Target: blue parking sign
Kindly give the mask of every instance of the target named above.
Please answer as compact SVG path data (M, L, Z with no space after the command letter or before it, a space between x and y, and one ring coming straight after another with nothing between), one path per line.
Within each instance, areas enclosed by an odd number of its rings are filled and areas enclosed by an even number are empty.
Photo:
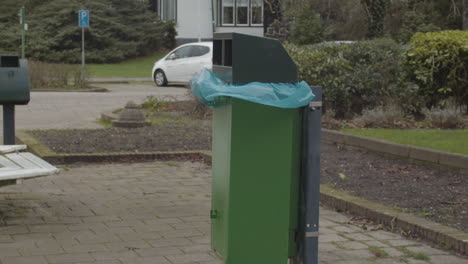
M79 10L78 13L78 17L79 27L89 27L89 10Z

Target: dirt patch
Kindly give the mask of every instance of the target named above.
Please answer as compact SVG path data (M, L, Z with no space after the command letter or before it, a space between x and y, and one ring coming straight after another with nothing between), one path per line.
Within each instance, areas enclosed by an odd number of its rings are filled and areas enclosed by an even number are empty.
M468 183L466 175L461 174L444 169L432 168L414 164L407 160L385 157L381 155L364 151L354 147L329 144L322 144L321 163L321 182L363 198L399 208L407 212L411 212L434 221L466 231L468 227Z
M171 151L200 150L209 150L211 147L211 127L204 122L180 122L172 123L168 122L158 125L147 127L131 129L123 128L89 129L46 130L38 130L28 131L28 133L35 137L55 152L60 153L96 153L119 152L148 152Z

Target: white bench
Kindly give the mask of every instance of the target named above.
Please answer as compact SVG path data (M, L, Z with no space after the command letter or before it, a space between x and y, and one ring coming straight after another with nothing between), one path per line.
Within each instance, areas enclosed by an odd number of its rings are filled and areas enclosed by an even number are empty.
M16 183L20 183L22 179L44 176L54 174L59 172L59 169L55 167L31 153L27 152L19 152L26 149L26 145L2 145L0 148L0 183L3 181L16 181Z

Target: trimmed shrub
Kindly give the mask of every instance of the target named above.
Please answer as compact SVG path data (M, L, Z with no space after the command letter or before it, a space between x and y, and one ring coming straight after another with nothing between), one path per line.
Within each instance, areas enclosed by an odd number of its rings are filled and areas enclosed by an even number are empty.
M455 102L458 107L468 106L468 31L441 31L443 32L418 33L413 36L407 48L405 64L407 65L409 78L420 86L418 94L422 99L425 107L429 108L445 106L450 97L454 98Z
M327 43L306 46L286 45L288 51L299 67L299 77L312 85L322 86L324 90L324 103L325 109L333 109L335 113L335 118L351 118L356 115L360 115L364 109L371 109L391 101L399 101L404 109L408 111L408 102L417 100L416 94L418 87L405 81L401 57L404 53L403 48L394 41L386 39L377 39L379 40L365 41L345 44Z
M30 85L32 89L38 89L57 88L64 89L71 88L85 88L89 86L88 79L88 75L82 80L82 72L81 65L61 64L53 64L30 60L28 63L29 69Z

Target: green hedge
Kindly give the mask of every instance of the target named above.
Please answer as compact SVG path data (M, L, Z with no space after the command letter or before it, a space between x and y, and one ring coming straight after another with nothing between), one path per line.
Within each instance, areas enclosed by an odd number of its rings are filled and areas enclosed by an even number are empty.
M331 43L303 46L298 46L290 44L286 45L287 50L298 65L300 78L312 85L322 86L324 90L324 101L325 109L334 109L336 118L350 118L357 114L361 114L364 109L370 109L388 102L397 98L405 98L409 100L414 97L418 88L413 85L406 83L402 77L404 72L401 57L404 52L403 47L391 40L380 39L371 41L363 41L345 44Z
M468 106L468 31L441 31L443 32L418 33L413 36L408 45L405 62L408 68L409 78L420 86L419 94L428 108L445 106L449 98L454 98L457 106Z
M286 48L299 67L299 78L306 81L311 85L317 85L324 87L324 99L325 109L334 109L336 118L349 118L361 114L363 110L389 104L397 104L407 113L418 117L423 116L424 109L448 107L451 100L461 109L468 111L468 31L441 31L443 32L421 33L415 34L407 46L403 46L391 40L383 39L342 44L334 43L325 43L301 46L287 44Z

